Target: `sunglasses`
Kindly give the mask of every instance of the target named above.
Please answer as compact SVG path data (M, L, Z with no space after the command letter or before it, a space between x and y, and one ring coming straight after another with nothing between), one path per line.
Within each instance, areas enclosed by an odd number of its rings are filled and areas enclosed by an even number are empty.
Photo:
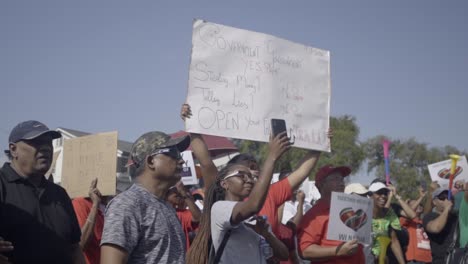
M375 192L374 193L378 195L387 195L388 197L389 191L390 190L385 189L381 189Z
M256 182L258 178L250 172L242 171L235 171L230 174L226 175L223 180L225 180L232 177L238 177L242 178L244 182L251 181Z
M158 149L149 156L155 156L161 154L165 155L172 158L176 160L178 160L182 159L182 157L180 151L176 148L161 148L163 149Z
M444 193L442 195L441 193L438 197L437 195L437 199L441 200L442 201L446 200L447 198L448 200L448 194Z

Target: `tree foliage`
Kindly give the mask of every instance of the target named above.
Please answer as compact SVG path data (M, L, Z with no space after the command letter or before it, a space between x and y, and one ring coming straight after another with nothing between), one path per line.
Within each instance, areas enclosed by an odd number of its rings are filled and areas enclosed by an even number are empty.
M417 188L423 180L429 186L430 178L427 165L448 159L449 154L454 154L467 155L453 146L437 147L431 147L426 143L418 142L416 138L402 139L396 139L383 135L379 135L368 139L364 142L359 142L359 128L354 117L345 115L338 117L331 117L330 122L330 126L333 130L334 135L331 145L332 152L328 153L322 153L319 161L315 169L309 177L313 179L317 169L324 165L329 164L336 166L348 165L352 168L353 172L357 172L363 163L367 162L368 173L379 178L385 178L384 160L382 143L383 139L387 139L391 141L389 152L390 168L390 176L391 180L397 187L398 192L404 197L409 198L414 198L418 195ZM267 155L268 143L250 141L246 140L234 140L241 153L249 153L255 156L261 165ZM290 170L296 168L301 160L307 152L307 150L292 147L290 151L283 156L277 163L275 171Z
M373 172L379 178L385 178L385 172L382 139L389 139L391 142L389 150L390 176L392 182L396 185L399 193L408 198L416 198L417 194L417 187L424 181L428 185L431 181L427 165L448 159L450 154L458 153L462 155L466 154L451 146L439 147L428 147L428 143L420 143L415 138L403 139L391 139L382 135L380 135L369 139L362 144L368 163L368 172Z
M311 175L315 175L317 169L326 164L331 164L336 166L349 165L355 172L359 169L365 157L365 155L358 141L359 133L359 127L357 126L355 118L350 116L343 116L341 117L332 117L330 121L330 126L333 130L334 136L331 143L332 153L322 153L319 161L314 171L312 171ZM234 140L241 153L249 153L255 156L260 163L262 163L266 157L268 148L268 143L257 142L245 140ZM306 150L294 147L289 151L277 162L275 171L292 170L297 167L304 156L307 152Z

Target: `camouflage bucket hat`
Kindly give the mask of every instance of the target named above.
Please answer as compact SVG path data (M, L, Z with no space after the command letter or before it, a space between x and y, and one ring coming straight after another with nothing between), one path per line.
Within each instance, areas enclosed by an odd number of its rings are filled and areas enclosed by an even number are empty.
M129 163L133 164L137 166L142 163L147 156L155 152L156 150L166 148L175 147L181 152L187 149L190 144L190 138L188 135L186 136L176 138L172 138L168 135L162 132L157 131L153 131L144 134L138 138L132 146L131 154Z

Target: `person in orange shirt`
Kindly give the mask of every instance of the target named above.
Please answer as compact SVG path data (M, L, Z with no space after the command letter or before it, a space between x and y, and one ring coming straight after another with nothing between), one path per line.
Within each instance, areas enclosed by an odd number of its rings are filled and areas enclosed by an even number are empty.
M89 264L100 263L100 245L104 222L103 212L106 204L110 200L111 196L102 196L97 186L98 180L94 179L91 183L89 191L89 198L79 197L72 200L73 207L82 233L81 239L79 245L85 256L86 263Z
M351 263L365 263L365 258L363 252L363 246L358 244L357 240L353 240L345 242L332 240L327 240L328 225L330 210L332 192L343 192L345 187L343 178L350 174L351 169L347 167L334 167L327 165L320 168L316 175L315 183L322 197L317 202L304 216L299 224L298 233L298 248L300 256L304 259L315 261L322 261L319 263L336 263L340 264Z
M420 186L419 191L419 198L416 200L412 200L408 203L410 207L414 210L416 214L415 218L411 219L404 217L400 217L401 226L407 228L409 235L409 242L406 253L406 258L409 263L431 263L432 259L430 243L428 236L424 230L422 221L421 216L423 212L423 208L420 204L422 200L425 197L426 193Z
M181 223L186 239L186 247L188 251L190 244L190 237L197 228L201 217L201 211L196 204L192 196L185 188L181 180L176 185L168 190L167 197L167 201L173 206L176 211L177 216Z

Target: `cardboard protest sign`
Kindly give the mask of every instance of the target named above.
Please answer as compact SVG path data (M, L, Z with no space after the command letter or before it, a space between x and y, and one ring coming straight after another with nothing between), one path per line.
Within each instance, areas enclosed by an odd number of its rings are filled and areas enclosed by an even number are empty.
M181 153L182 157L184 161L183 170L181 174L181 180L184 185L193 185L198 184L198 180L195 168L195 166L193 158L192 151L187 150Z
M428 165L428 167L432 182L436 180L441 187L448 188L449 184L451 164L452 164L452 160L449 159L444 161ZM461 156L457 163L454 176L454 183L458 181L464 181L464 182L468 181L468 165L467 160L465 156Z
M49 177L52 173L52 172L55 168L57 161L58 158L61 152L60 149L59 151L55 151L53 154L53 157L51 165L48 171L46 172L45 177L48 178L49 178Z
M117 141L118 137L117 132L110 132L64 140L63 152L62 179L61 185L64 187L71 198L83 196L87 197L91 182L94 178L98 178L98 187L102 195L115 195L116 191L116 177L117 155Z
M372 217L373 211L373 201L368 198L361 197L357 195L333 192L331 201L330 214L328 225L327 239L332 240L349 241L355 239L357 239L359 243L367 244L371 244Z
M330 87L330 55L329 51L306 46L269 35L235 28L195 19L193 26L191 63L190 64L187 102L191 105L193 117L186 120L186 131L228 137L268 142L270 134L270 119L285 119L288 136L295 137L295 147L325 151L330 151L330 144L327 134L329 127Z

